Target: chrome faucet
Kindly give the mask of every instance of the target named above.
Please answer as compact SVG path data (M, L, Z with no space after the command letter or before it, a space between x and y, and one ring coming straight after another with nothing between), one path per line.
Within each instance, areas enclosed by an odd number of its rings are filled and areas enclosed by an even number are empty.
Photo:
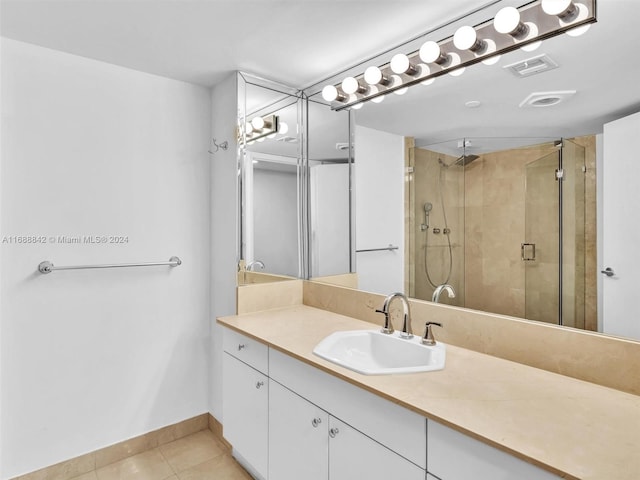
M411 325L410 308L407 297L401 293L397 292L392 294L391 294L385 298L382 309L377 309L376 312L381 313L385 316L384 324L381 330L382 333L389 334L393 333L394 331L392 323L390 319L389 308L392 301L396 298L400 298L403 303L403 323L402 330L399 336L406 339L413 337Z
M263 262L258 260L250 262L246 267L246 270L249 271L254 271L254 267L256 266L259 266L261 270L264 270L265 266Z
M455 292L452 286L448 284L442 284L442 285L437 286L432 295L432 302L437 303L439 302L439 298L443 290L446 290L449 298L455 298L456 296Z

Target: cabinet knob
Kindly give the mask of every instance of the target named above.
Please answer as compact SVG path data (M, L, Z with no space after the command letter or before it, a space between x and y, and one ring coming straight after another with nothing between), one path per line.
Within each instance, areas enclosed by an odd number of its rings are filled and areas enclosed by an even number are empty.
M260 389L264 384L264 382L263 381L259 381L257 382L256 383L256 389Z
M238 347L238 351L240 351L245 348L246 348L246 345L244 344L239 344Z
M329 435L331 438L335 438L338 433L339 433L339 429L334 427L329 430Z
M322 422L321 418L314 418L311 423L314 428L318 427Z

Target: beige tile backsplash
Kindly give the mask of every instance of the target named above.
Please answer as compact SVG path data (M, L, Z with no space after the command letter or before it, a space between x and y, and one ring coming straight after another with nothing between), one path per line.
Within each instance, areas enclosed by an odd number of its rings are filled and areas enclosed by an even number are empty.
M435 330L436 338L444 342L487 354L638 395L640 391L640 342L542 323L411 299L413 329L416 334L422 333L426 321L440 321L444 326ZM303 304L346 315L380 325L382 319L375 309L380 307L385 299L383 295L305 281ZM392 313L395 325L400 325L399 310Z

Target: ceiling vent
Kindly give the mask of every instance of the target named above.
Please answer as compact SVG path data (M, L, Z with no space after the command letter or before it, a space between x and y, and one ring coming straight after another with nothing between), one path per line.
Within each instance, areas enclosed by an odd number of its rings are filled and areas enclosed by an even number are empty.
M566 91L538 92L532 93L525 98L518 106L525 108L530 107L548 107L556 105L576 94L576 90L570 90Z
M519 62L504 66L503 68L506 69L519 78L523 78L558 68L558 64L545 54L542 54Z

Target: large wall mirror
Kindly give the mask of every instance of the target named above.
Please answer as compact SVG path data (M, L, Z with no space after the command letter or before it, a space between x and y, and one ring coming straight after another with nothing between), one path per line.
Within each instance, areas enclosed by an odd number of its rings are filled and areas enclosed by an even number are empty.
M323 278L348 275L353 269L351 218L352 182L351 113L347 111L337 113L325 104L309 100L303 93L293 88L243 72L238 72L238 171L240 216L239 229L239 284L276 281L294 278Z
M505 55L494 65L473 64L460 76L443 75L431 85L414 85L403 95L389 94L382 103L365 103L355 113L355 269L360 289L387 294L400 289L411 296L431 301L437 285L452 284L457 296L449 298L445 289L438 301L463 307L602 332L602 282L611 280L600 273L605 267L597 257L607 248L597 218L607 200L600 185L609 165L602 165L603 125L640 110L640 63L634 50L638 37L634 19L640 18L640 3L630 0L607 0L598 3L598 22L583 36L561 35L544 41L535 51L515 50ZM429 34L429 39L438 40L449 37L463 24L473 25L493 17L506 1ZM360 73L369 65L383 65L396 51L390 51L307 90L311 99L321 101L320 91L324 85L339 83L343 77ZM425 37L398 50L407 52L419 48ZM603 333L639 337L605 329Z

